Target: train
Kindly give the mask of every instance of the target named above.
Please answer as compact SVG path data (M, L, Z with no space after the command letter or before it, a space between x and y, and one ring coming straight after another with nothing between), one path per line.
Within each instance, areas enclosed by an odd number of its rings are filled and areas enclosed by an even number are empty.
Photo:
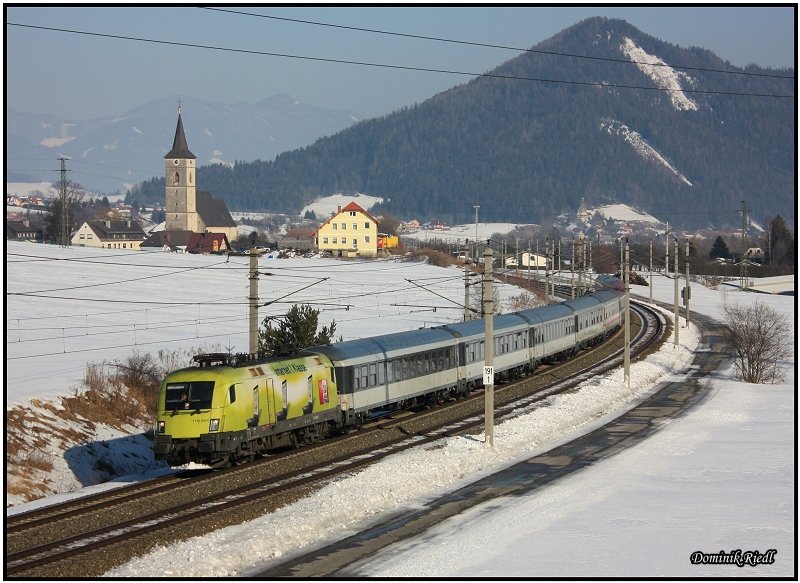
M294 356L258 358L245 354L216 353L195 355L194 365L168 373L160 385L154 441L155 458L180 467L192 462L213 468L231 466L285 447L298 447L361 427L373 418L399 410L432 405L465 396L482 385L485 360L485 321L480 319L305 348ZM607 283L603 289L561 302L493 317L494 340L493 365L497 380L531 374L541 364L566 359L606 338L622 325L622 292Z

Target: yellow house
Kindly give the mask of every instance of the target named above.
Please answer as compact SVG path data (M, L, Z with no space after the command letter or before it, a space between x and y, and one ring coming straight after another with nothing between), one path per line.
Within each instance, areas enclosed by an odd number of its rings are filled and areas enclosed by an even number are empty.
M71 245L92 247L122 249L138 249L147 236L137 222L128 220L91 220L85 222L72 237Z
M339 208L336 214L318 228L315 235L315 246L322 252L327 251L338 257L376 257L378 253L378 239L377 220L370 215L355 202L351 202L343 208Z

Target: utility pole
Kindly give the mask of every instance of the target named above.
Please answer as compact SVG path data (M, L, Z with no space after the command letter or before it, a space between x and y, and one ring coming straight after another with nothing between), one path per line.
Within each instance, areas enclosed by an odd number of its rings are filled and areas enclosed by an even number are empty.
M469 241L467 238L466 243L464 262L464 287L465 291L464 304L464 321L468 321L471 320L469 285L470 287L469 278L469 264L467 260L466 255L469 245Z
M473 255L474 259L477 265L478 241L478 210L480 207L480 205L474 205L475 213L475 249Z
M532 260L531 251L531 240L529 237L528 244L528 253L527 266L526 277L529 281L531 277L531 258Z
M558 241L558 270L560 274L562 268L561 259L562 248L561 245L561 239L559 236Z
M589 286L590 290L594 288L594 281L591 276L592 270L592 243L591 239L587 238L586 242L588 249L588 255L586 263L587 273L587 282L589 282Z
M665 276L669 276L669 243L670 245L669 236L669 223L668 220L666 224L665 239Z
M490 447L494 447L493 427L494 423L494 381L493 358L493 312L494 308L493 301L493 259L491 246L489 243L484 253L484 293L485 349L484 383L485 389L485 428L486 442Z
M583 252L583 236L581 232L578 237L577 265L578 276L577 295L581 296L583 292L583 262L582 258Z
M66 165L67 157L60 157L60 195L61 207L60 244L61 247L69 247L71 242L70 232L69 211L69 203L67 194Z
M685 313L686 327L689 328L690 314L690 288L691 290L690 281L690 247L688 238L687 237L685 248L685 275L686 283L684 289Z
M653 242L651 236L649 243L649 299L650 305L653 305Z
M630 303L629 296L630 292L629 277L629 246L626 238L625 244L624 267L624 286L625 290L624 303L624 316L625 320L624 325L624 377L627 388L630 388Z
M740 257L740 288L745 291L749 288L748 266L747 264L746 255L748 247L748 239L747 235L749 227L749 217L747 207L745 201L742 201L742 208L741 212L742 216L742 235Z
M580 235L581 253L580 265L581 269L580 288L581 295L585 294L588 290L587 258L587 241L585 236L582 232Z
M571 262L570 266L571 270L571 298L575 298L576 294L575 293L575 239L573 236L572 240L571 251Z
M249 349L248 351L251 358L256 358L259 352L258 329L258 272L257 251L254 240L249 251L250 260L249 265Z
M678 242L677 237L675 237L674 244L674 347L676 350L679 346L679 330L680 326L679 321L679 286L678 255Z
M554 260L555 254L555 240L550 241L550 266L552 274L550 278L551 286L551 290L550 295L555 298L555 283L556 279L555 272L555 264Z
M550 245L549 238L546 238L545 255L545 298L547 302L549 300L550 288L550 274L549 270L550 252Z

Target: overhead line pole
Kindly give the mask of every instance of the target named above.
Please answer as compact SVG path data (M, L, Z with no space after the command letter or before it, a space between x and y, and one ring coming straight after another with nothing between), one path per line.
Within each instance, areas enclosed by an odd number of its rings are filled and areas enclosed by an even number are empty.
M686 283L684 289L685 311L686 326L688 329L690 318L690 248L689 241L687 237L685 248L685 275Z
M653 255L652 236L649 243L649 301L650 305L653 305Z
M494 447L494 380L493 357L493 312L494 308L493 295L493 253L489 242L484 253L484 290L485 350L484 382L485 390L485 439L490 447Z
M624 335L624 377L627 388L630 388L630 296L630 284L629 245L626 238L624 253L624 286L625 290L624 303L625 318Z
M60 240L60 246L67 247L70 245L69 210L69 206L67 194L66 167L66 160L69 158L60 157L60 189L61 211Z
M469 262L466 256L469 245L469 241L467 238L466 242L466 246L464 254L464 290L465 294L464 299L464 321L467 321L471 319L470 308L470 298L469 289L470 285L469 278Z
M249 252L250 257L249 268L249 279L250 283L249 290L249 346L248 351L252 359L256 358L259 352L258 331L258 285L257 252L254 241Z
M679 319L679 287L678 252L679 246L677 237L674 238L674 273L673 271L674 278L674 347L676 350L679 346L679 330L680 326ZM670 244L667 241L667 246Z

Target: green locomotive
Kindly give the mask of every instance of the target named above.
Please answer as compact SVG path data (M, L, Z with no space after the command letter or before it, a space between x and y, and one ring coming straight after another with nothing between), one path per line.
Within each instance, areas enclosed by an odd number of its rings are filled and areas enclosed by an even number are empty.
M154 449L156 458L177 466L193 462L219 468L252 458L273 449L314 442L340 430L343 425L343 414L340 408L334 369L329 359L322 354L272 359L251 359L246 355L215 353L194 356L197 366L172 371L163 381L160 388Z

